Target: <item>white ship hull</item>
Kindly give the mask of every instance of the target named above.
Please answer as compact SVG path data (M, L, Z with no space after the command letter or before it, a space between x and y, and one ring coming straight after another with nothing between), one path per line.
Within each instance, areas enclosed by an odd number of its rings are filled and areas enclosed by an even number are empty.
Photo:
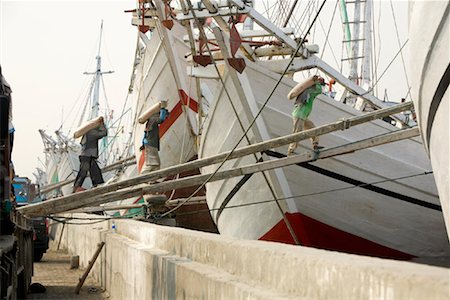
M412 84L412 96L415 106L418 122L422 135L423 141L430 158L434 173L447 228L447 232L450 238L450 180L449 176L450 166L449 154L450 150L450 117L450 91L449 87L450 79L450 3L446 1L416 1L411 5L410 18L410 53L411 57L410 70Z
M293 234L302 245L370 255L407 259L416 257L449 256L450 250L441 209L433 176L425 173L431 169L420 139L411 139L301 166L290 166L261 174L256 173L240 186L241 177L206 184L208 205L221 234L244 239L260 239L293 243ZM182 37L187 34L176 21L173 30L163 28L156 19L159 29L154 31L151 42L147 43L145 62L141 61L141 70L134 81L142 83L138 98L137 113L159 100L169 98L169 112L181 97L176 92L195 98L195 90L189 83L188 76L196 72L196 76L202 77L202 94L210 105L207 120L203 126L199 150L200 158L231 150L237 143L280 76L257 64L246 60L247 67L241 75L224 67L223 61L219 62L219 71L223 78L226 92L218 78L212 65L203 71L199 66L194 72L186 67L186 53L190 53L190 46L182 41ZM293 103L286 100L286 95L295 84L292 80L284 79L261 116L248 134L249 141L243 140L240 146L289 134L292 130L291 114ZM321 145L331 147L390 132L399 129L381 120L347 130L321 137ZM318 126L361 113L345 105L323 96L315 102L312 119ZM162 134L160 155L163 167L181 162L177 157L188 159L190 155L180 155L181 148L178 144L186 126L172 126L167 132ZM250 156L226 162L222 169L255 163L257 158ZM143 133L142 125L135 130L135 143L138 148ZM203 173L214 172L218 165L202 168ZM274 151L273 155L285 154L287 146ZM302 143L302 150L310 149L309 141ZM139 170L143 163L143 155L138 155ZM288 221L294 232L289 232L284 220ZM238 191L227 199L233 189ZM272 159L265 154L263 160ZM168 42L169 47L160 44ZM279 205L272 200L279 199Z
M420 141L411 139L309 164L303 167L291 166L267 173L268 180L283 209L301 244L311 246L351 252L403 258L418 256L441 256L450 254L450 248L445 233L443 219L432 174L396 180L389 180L423 173L431 169ZM207 199L210 209L217 209L212 215L221 233L245 239L263 239L287 242L294 241L283 220L280 210L274 201L268 203L225 209L217 217L217 212L230 192L237 184L241 177L207 184ZM248 61L243 75L238 75L242 90L231 83L230 77L225 77L226 86L245 128L246 128L267 97L279 76ZM242 133L225 93L214 91L215 99L202 138L200 156L204 157L231 150L241 137ZM283 80L264 110L262 117L250 132L251 143L285 135L292 131L291 111L293 103L286 100L286 95L295 84L292 80ZM321 137L320 144L326 147L333 147L399 129L383 121L376 121L342 132L338 132ZM258 173L252 176L233 197L227 206L236 206L273 200L273 195L263 175ZM323 125L360 113L346 105L321 95L315 102L311 119L316 125ZM227 163L223 168L254 163L256 158L250 156ZM386 181L363 189L355 185ZM300 152L311 148L310 141L304 141ZM273 150L281 154L286 153L287 147ZM202 169L207 172L213 172L217 165ZM271 159L265 155L264 160Z
M50 185L59 182L58 164L59 164L60 157L59 157L54 149L46 149L46 169L45 171L47 175L47 180L46 184ZM52 191L47 194L47 198L50 198L58 195L59 191Z

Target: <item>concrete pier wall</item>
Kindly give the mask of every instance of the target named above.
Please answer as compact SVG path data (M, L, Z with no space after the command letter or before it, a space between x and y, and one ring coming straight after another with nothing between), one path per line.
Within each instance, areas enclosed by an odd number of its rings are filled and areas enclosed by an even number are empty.
M116 232L111 232L111 221L87 225L67 225L60 245L74 255L79 255L81 266L86 267L100 241L105 241L106 245L90 273L109 293L113 299L295 299L450 299L450 269L412 263L373 258L276 243L238 240L218 235L176 228L160 226L132 220L115 220ZM75 214L76 217L92 217L92 215Z

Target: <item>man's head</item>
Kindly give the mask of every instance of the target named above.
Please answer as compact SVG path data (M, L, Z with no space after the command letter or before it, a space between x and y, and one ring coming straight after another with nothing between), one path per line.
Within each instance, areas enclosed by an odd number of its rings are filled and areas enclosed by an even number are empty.
M326 84L325 83L324 78L318 75L314 75L313 78L314 78L314 82L319 83L322 85Z

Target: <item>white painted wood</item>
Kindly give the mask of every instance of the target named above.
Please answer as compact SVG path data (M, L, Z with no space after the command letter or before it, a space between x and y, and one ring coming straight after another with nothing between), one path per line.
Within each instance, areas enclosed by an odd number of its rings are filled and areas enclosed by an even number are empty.
M189 76L201 78L206 79L214 79L218 80L219 79L219 75L213 65L209 65L205 67L203 67L199 66L195 67L188 66L186 72Z
M154 19L145 18L143 23L141 18L132 18L131 23L132 25L137 26L142 26L140 25L149 26L151 28L155 28L157 23L156 22Z
M260 26L269 32L273 34L284 43L291 48L295 50L297 47L297 43L293 39L288 36L281 30L265 18L255 9L245 5L242 1L238 0L231 0L234 4L239 6L243 8L243 10L248 10L248 15Z
M450 128L449 124L450 106L450 90L448 86L437 109L432 127L428 128L431 105L441 79L450 63L449 53L450 35L450 3L446 1L413 1L410 8L410 51L409 78L412 86L411 95L415 105L418 123L426 149L429 155L435 176L447 230L448 237L450 240L450 160L449 156L450 150ZM427 140L427 131L430 131L429 144ZM433 16L427 19L422 16Z
M241 38L245 39L250 38L259 38L272 36L273 35L265 30L245 30L240 32L239 31ZM279 29L285 34L290 35L294 34L294 30L290 27L285 27L287 28L283 28ZM214 35L210 33L206 33L206 36L208 40L214 40ZM185 42L189 42L189 37L190 36L186 35L182 37ZM194 36L195 40L198 40L199 36L198 32Z

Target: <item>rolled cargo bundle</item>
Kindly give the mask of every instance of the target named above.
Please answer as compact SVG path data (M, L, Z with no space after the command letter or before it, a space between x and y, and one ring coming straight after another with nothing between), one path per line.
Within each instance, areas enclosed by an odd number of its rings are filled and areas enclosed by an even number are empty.
M311 76L304 81L299 83L289 92L287 96L288 100L296 99L297 97L307 89L312 86L317 82L318 78L317 76Z
M161 102L159 101L157 102L146 110L138 117L138 121L140 124L144 124L153 114L158 113L159 113L161 106Z
M74 133L74 138L78 138L83 136L84 135L89 131L100 126L100 125L103 121L103 117L102 116L98 116L100 117L97 117L88 121L78 128Z

